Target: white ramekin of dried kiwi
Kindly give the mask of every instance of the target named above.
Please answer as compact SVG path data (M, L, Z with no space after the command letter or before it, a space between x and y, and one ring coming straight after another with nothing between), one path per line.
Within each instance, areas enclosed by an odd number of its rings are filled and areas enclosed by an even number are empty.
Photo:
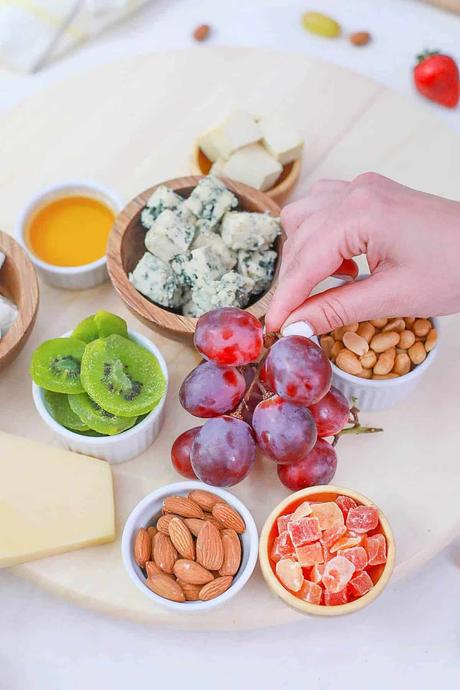
M320 344L327 353L332 365L334 385L341 390L348 399L355 398L357 406L362 410L379 410L391 408L406 398L416 387L435 359L439 332L439 320L435 318L392 317L351 324L335 330L319 338Z

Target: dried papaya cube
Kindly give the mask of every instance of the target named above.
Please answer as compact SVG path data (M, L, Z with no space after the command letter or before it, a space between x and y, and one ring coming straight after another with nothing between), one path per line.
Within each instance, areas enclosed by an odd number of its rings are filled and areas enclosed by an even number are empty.
M362 596L372 589L373 585L372 580L369 575L366 571L361 571L363 572L358 573L350 580L349 585L350 590L353 595L358 597Z
M345 535L338 539L330 548L330 553L336 553L338 550L358 546L362 543L362 537L358 535L345 534Z
M338 505L334 502L326 502L322 503L311 503L312 513L313 516L319 518L320 528L322 530L327 530L338 525L344 524L344 519L343 514Z
M274 541L271 552L270 556L272 560L276 562L283 558L287 556L292 556L294 553L294 547L288 532L286 531L277 536Z
M384 564L387 560L386 537L382 534L378 534L367 537L364 544L368 555L368 563L370 566Z
M295 548L296 555L300 565L303 567L313 566L318 563L323 563L324 559L323 550L319 542L314 542L314 543Z
M348 603L347 586L344 589L338 592L331 592L325 589L324 596L324 604L328 606L340 605Z
M288 525L288 532L295 547L304 545L304 544L316 541L321 537L321 533L319 521L316 517L310 518L310 516L296 520L291 520Z
M323 531L322 536L320 541L324 546L329 547L333 544L346 532L346 528L344 524L342 524Z
M277 521L278 533L280 536L283 532L287 531L288 524L291 518L292 518L292 514L287 514L289 515L283 515L278 517Z
M304 579L301 589L299 591L297 596L303 600L309 603L319 605L321 604L322 592L322 588L317 584L308 580Z
M351 561L341 556L336 556L326 563L323 575L322 581L325 587L329 592L336 593L343 589L351 579L355 571L355 567Z
M300 590L304 579L300 564L296 561L286 558L282 558L276 565L276 575L285 588L291 591L296 592Z
M357 503L350 497L341 495L336 498L336 502L343 514L345 519L350 509L350 508L357 507Z
M343 549L339 549L337 553L338 556L342 556L349 559L353 564L355 566L355 570L358 571L364 570L368 563L368 556L366 550L361 546L357 546L349 548Z
M305 501L305 502L301 503L295 510L292 516L293 519L298 519L300 518L309 516L312 512L312 510L309 502Z
M379 516L377 508L373 506L366 506L362 505L350 509L346 519L346 525L348 529L358 534L363 534L376 528L379 522Z
M325 566L324 563L319 563L314 565L311 569L310 573L309 578L313 583L319 584L322 582L322 578L324 571Z

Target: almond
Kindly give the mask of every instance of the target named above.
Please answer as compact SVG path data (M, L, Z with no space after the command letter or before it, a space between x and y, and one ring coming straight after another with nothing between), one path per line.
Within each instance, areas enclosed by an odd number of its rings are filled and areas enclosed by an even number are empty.
M207 601L212 599L222 594L231 586L233 579L231 576L223 576L215 579L207 584L204 585L200 591L199 595L200 601Z
M224 550L221 537L218 529L207 520L199 533L196 542L196 560L208 570L219 570L222 566L224 555Z
M169 536L173 545L182 557L193 560L195 559L195 546L192 534L183 521L179 517L174 517L169 524Z
M140 528L136 535L134 547L134 558L139 567L144 568L147 561L149 561L151 557L152 547L152 543L151 538L146 528Z
M213 580L214 579L212 574L197 562L186 559L178 559L174 565L174 573L179 580L192 584L199 584L203 585Z
M193 584L180 581L179 583L184 593L186 601L195 601L199 600L199 595L201 588L202 590L202 585Z
M146 584L153 592L162 597L177 602L185 602L186 600L184 593L180 585L174 580L168 576L163 574L158 575L154 575L146 580Z
M186 497L180 496L170 496L165 499L163 505L165 513L172 513L182 517L193 518L203 518L203 512L199 505Z
M226 503L218 503L213 507L212 514L225 528L233 529L238 533L243 533L245 530L245 524L239 513Z
M204 521L208 521L212 524L219 530L223 529L224 527L212 514L212 513L205 512L204 515Z
M148 534L149 534L152 540L158 530L153 526L149 526L147 529Z
M147 561L145 565L146 575L147 573L147 578L154 576L152 575L164 574L154 561Z
M205 511L211 512L214 505L219 502L224 502L222 498L210 492L202 490L192 490L188 495L189 498L196 503Z
M197 537L199 533L205 522L204 519L190 518L185 518L184 521L186 525L192 534L193 536Z
M210 30L210 26L205 24L203 24L196 27L193 33L193 36L196 41L200 42L204 41L208 37Z
M170 537L158 531L153 540L153 558L157 566L165 573L172 573L174 565L178 557L178 554L171 541Z
M232 576L236 574L240 566L241 560L241 545L240 540L236 532L232 529L225 529L220 533L224 551L224 557L222 565L219 571L220 576Z
M370 33L366 31L358 31L350 34L349 38L351 43L355 46L363 46L368 44L371 39Z
M179 517L173 514L166 514L168 515L163 515L157 520L156 527L157 531L167 535L169 535L169 524L174 517Z

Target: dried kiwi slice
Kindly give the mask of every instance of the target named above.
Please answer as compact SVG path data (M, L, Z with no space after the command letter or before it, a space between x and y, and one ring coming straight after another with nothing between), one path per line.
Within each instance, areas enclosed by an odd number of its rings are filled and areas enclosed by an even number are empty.
M68 396L69 405L71 409L81 420L85 424L92 430L102 434L111 435L118 434L132 427L137 422L137 417L120 417L107 412L91 399L86 393L76 395Z
M81 420L70 407L68 396L65 394L45 390L44 395L45 406L55 421L61 425L71 430L78 431L87 431L90 427ZM74 398L79 396L70 396Z
M59 393L77 394L84 391L80 378L81 363L86 344L74 337L52 339L44 342L33 352L30 367L30 374L35 383L45 389Z
M87 345L82 361L82 383L88 395L104 409L113 414L121 416L137 416L149 412L159 401L165 392L166 382L156 357L138 344L124 337L117 335L111 335L106 338L95 340Z
M116 334L127 337L127 324L122 318L112 313L104 311L100 311L86 318L77 325L72 334L72 337L75 337L87 343L91 342L96 339L102 337L106 337L112 334Z

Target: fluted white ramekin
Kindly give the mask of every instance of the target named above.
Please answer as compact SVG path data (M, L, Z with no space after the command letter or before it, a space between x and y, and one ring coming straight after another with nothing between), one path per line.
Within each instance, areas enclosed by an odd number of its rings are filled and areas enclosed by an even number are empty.
M352 398L356 398L356 406L362 411L377 411L391 408L403 401L415 390L434 361L439 347L439 318L430 318L438 334L438 341L434 349L429 352L425 360L408 373L397 378L382 380L363 379L345 372L331 362L333 374L333 385L341 391L350 402Z
M164 395L156 406L140 423L117 435L96 437L86 436L69 430L58 423L47 410L44 399L44 390L32 382L32 393L35 406L41 418L55 434L63 445L70 450L102 459L107 461L111 464L117 464L136 457L144 452L153 442L161 430L164 418L164 409L168 386L168 372L166 363L160 351L153 342L144 336L129 329L128 333L133 340L150 352L156 357L166 381L166 389ZM67 332L62 337L68 337L71 332Z
M180 613L203 613L223 604L236 595L246 584L254 570L258 556L258 534L255 522L251 514L244 504L235 496L226 490L208 485L198 481L184 481L164 486L148 495L136 505L127 520L123 532L121 544L122 559L127 573L137 588L150 600L170 610ZM240 535L242 550L242 558L240 567L233 580L231 587L219 596L208 601L200 601L174 602L159 596L149 589L145 583L146 579L144 573L134 560L134 543L138 529L154 524L156 518L160 517L164 499L169 496L186 495L191 491L196 489L211 491L223 499L240 514L244 521L246 526L245 532Z
M106 187L98 183L91 181L75 180L49 186L44 189L33 197L21 212L15 227L15 236L28 253L31 260L45 281L54 287L77 290L91 288L107 280L108 276L105 255L96 261L79 266L64 267L53 265L43 261L32 252L27 242L27 229L31 218L39 209L54 200L66 197L79 195L88 196L104 203L117 215L123 207L123 202L116 194Z

